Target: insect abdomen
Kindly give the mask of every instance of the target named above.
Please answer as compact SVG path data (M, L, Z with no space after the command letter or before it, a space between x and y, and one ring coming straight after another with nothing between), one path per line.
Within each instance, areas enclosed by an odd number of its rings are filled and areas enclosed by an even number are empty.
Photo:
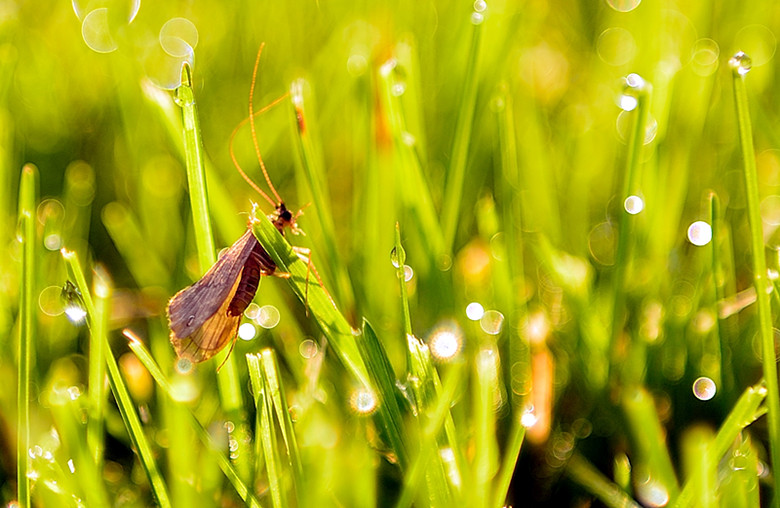
M251 302L256 294L260 281L261 275L270 275L276 269L275 265L270 259L261 246L257 243L245 263L241 275L236 291L230 303L227 311L228 315L235 316L241 315Z

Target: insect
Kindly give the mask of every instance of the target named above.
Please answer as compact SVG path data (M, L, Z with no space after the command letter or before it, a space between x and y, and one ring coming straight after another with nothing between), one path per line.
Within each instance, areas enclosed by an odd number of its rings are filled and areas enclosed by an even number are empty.
M243 312L251 302L258 288L262 276L290 277L290 273L278 272L276 265L249 229L225 252L200 280L177 293L170 301L167 308L170 330L170 340L179 357L195 362L200 362L210 359L229 343L234 344ZM301 212L294 214L288 210L271 182L261 156L255 130L254 117L282 101L286 95L279 98L257 112L253 111L253 95L259 62L263 47L261 44L255 63L249 97L249 118L237 126L230 138L230 153L237 170L252 187L274 206L274 212L267 216L282 235L288 228L295 234L302 233L295 223ZM253 182L242 170L232 150L233 140L238 130L248 120L250 124L255 150L265 179L276 200L272 199Z

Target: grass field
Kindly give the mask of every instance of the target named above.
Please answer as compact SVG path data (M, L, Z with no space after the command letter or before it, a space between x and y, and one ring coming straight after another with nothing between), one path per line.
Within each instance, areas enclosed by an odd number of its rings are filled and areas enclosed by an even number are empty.
M0 498L5 506L341 507L666 506L736 507L780 506L780 395L777 372L780 247L780 113L775 93L780 7L771 1L714 3L602 0L595 2L344 2L320 0L266 3L10 2L0 5L0 384ZM202 364L178 359L170 343L166 304L174 294L199 279L248 226L284 277L263 277L234 345ZM306 235L281 235L265 217L282 198ZM240 176L231 155L267 195L267 200ZM262 178L259 151L275 190ZM312 251L309 264L290 245ZM262 46L255 88L252 68Z

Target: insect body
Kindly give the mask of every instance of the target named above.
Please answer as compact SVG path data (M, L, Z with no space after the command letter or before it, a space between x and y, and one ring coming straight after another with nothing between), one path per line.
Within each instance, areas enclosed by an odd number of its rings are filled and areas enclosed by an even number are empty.
M236 337L242 314L252 300L258 288L261 276L271 276L288 277L290 274L277 272L276 265L249 229L225 252L200 280L176 294L170 301L168 307L169 326L171 330L170 339L179 357L195 362L209 360ZM269 217L281 234L288 227L297 233L296 217L287 210L284 204L280 203Z

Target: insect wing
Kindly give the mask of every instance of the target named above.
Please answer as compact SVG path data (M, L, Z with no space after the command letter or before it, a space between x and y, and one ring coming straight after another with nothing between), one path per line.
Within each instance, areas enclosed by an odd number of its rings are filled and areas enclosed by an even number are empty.
M168 307L169 324L171 329L171 340L179 355L194 361L204 361L212 356L234 336L241 316L229 316L227 310L239 284L241 273L257 241L249 229L219 259L200 280L176 294L170 301ZM203 354L196 353L202 348Z

